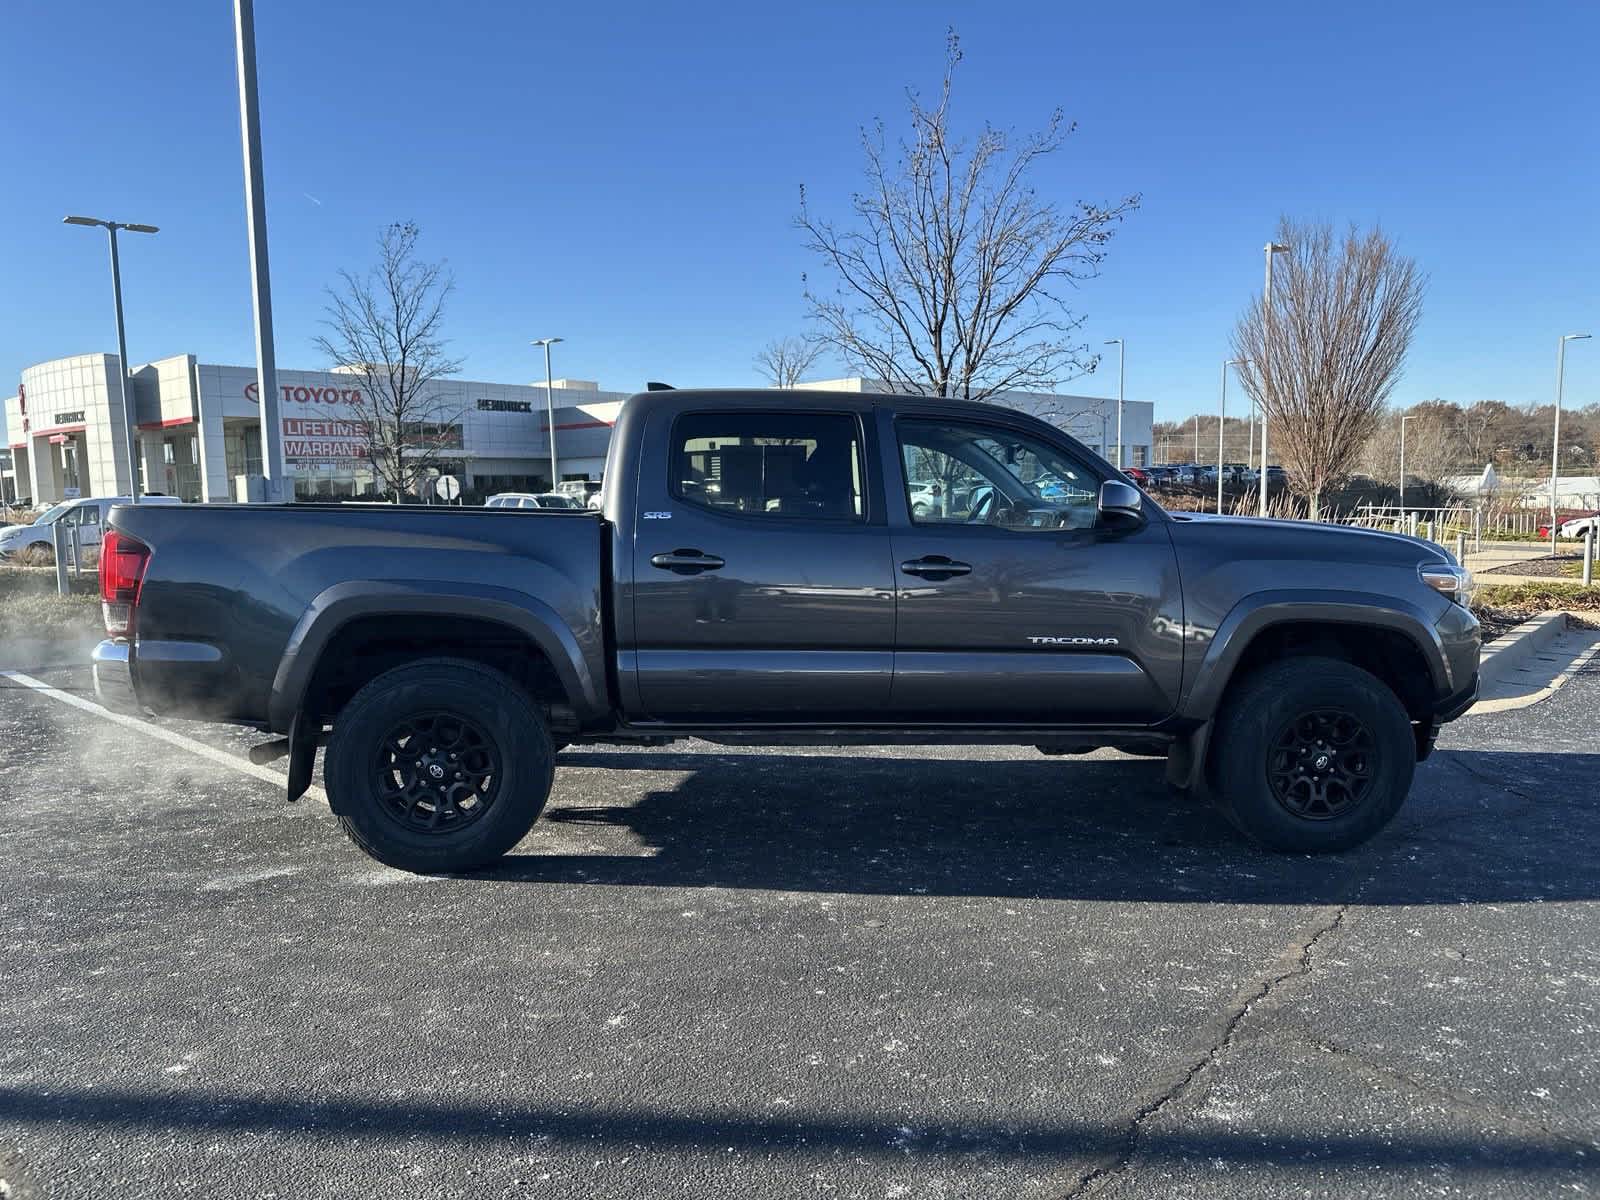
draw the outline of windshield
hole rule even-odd
[[[36,526],[40,526],[52,524],[69,510],[70,505],[66,503],[58,503],[39,515],[32,524]]]

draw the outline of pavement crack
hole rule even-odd
[[[1137,1156],[1144,1127],[1166,1109],[1186,1096],[1204,1077],[1209,1076],[1233,1048],[1239,1031],[1246,1019],[1282,985],[1310,974],[1318,944],[1341,927],[1352,905],[1347,902],[1338,906],[1301,941],[1289,967],[1260,981],[1248,996],[1230,1011],[1216,1040],[1170,1087],[1135,1110],[1130,1118],[1121,1151],[1114,1160],[1096,1167],[1085,1174],[1063,1195],[1063,1200],[1088,1194],[1129,1169]]]
[[[1573,1133],[1487,1102],[1480,1097],[1432,1082],[1387,1064],[1374,1061],[1355,1049],[1333,1041],[1309,1028],[1292,1027],[1284,1030],[1285,1037],[1329,1056],[1331,1060],[1368,1083],[1412,1096],[1427,1099],[1458,1115],[1470,1117],[1581,1154],[1589,1153],[1600,1147],[1600,1141],[1582,1133]]]

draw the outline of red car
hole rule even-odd
[[[1124,473],[1142,487],[1147,486],[1150,481],[1147,472],[1141,468],[1135,467],[1129,467],[1125,469]]]

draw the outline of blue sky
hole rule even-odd
[[[857,127],[878,116],[903,129],[905,87],[936,85],[947,24],[958,27],[967,55],[958,84],[957,122],[1032,129],[1059,103],[1080,131],[1036,179],[1041,191],[1066,203],[1141,191],[1145,202],[1114,241],[1102,275],[1077,294],[1089,342],[1126,337],[1128,392],[1171,420],[1212,404],[1232,322],[1261,280],[1261,247],[1278,215],[1383,224],[1432,277],[1425,317],[1396,399],[1548,401],[1559,333],[1600,327],[1600,6],[1585,4],[863,4],[575,5],[265,0],[257,14],[277,346],[282,367],[322,367],[311,342],[336,269],[369,263],[376,231],[389,220],[418,220],[428,254],[448,259],[458,283],[448,326],[469,378],[525,382],[544,376],[530,337],[560,334],[555,372],[630,391],[655,378],[683,386],[755,384],[751,356],[768,338],[804,330],[801,273],[815,268],[791,223],[801,182],[819,208],[841,211],[860,176]],[[114,346],[104,235],[59,224],[70,211],[159,225],[158,237],[126,237],[123,262],[130,359],[193,351],[207,361],[253,362],[231,10],[223,0],[148,5],[12,0],[6,5],[6,118],[0,126],[0,387],[9,392],[26,364]],[[1600,402],[1600,339],[1569,354],[1568,402]],[[1113,394],[1114,360],[1067,390]]]

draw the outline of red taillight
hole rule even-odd
[[[100,589],[106,632],[112,636],[126,636],[131,633],[140,591],[151,552],[147,546],[127,534],[109,528],[103,535],[99,568]]]

